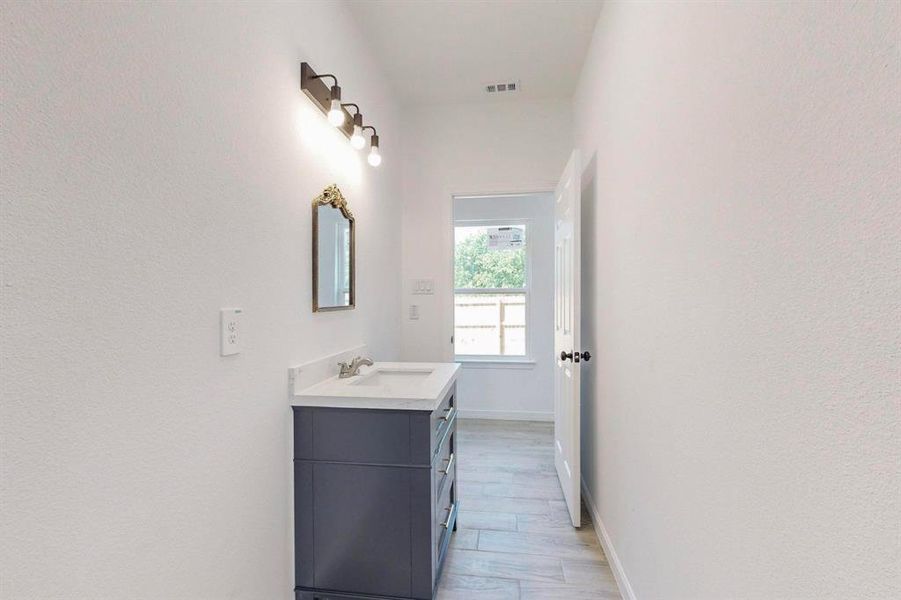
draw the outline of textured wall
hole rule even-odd
[[[397,112],[349,17],[338,2],[200,4],[3,3],[0,36],[2,75],[2,343],[0,594],[3,598],[288,598],[292,587],[290,561],[287,366],[365,342],[379,359],[396,359],[399,347],[400,187]],[[346,193],[358,222],[358,310],[313,316],[310,309],[310,199],[333,181]],[[299,60],[339,74],[346,99],[359,101],[381,133],[385,162],[373,171],[298,90]],[[218,309],[224,306],[244,307],[244,354],[218,357]]]
[[[406,360],[453,360],[453,348],[450,341],[453,330],[453,194],[466,195],[553,190],[570,152],[572,135],[570,109],[565,101],[522,102],[500,98],[494,101],[475,104],[430,106],[404,111],[405,155],[403,171],[404,226],[403,247],[404,307],[412,303],[420,304],[420,319],[414,321],[402,316],[403,355]],[[461,401],[470,410],[488,409],[500,413],[543,411],[547,402],[533,396],[524,402],[512,392],[497,397],[489,408]],[[476,376],[470,383],[487,384],[498,390],[510,376],[525,378],[535,383],[535,389],[542,389],[546,375],[539,370],[504,372],[496,369]],[[435,280],[435,295],[415,296],[410,293],[410,279],[431,278]],[[467,370],[460,375],[467,379],[473,370]],[[500,375],[489,382],[485,378]]]
[[[901,594],[901,369],[901,174],[901,70],[899,66],[899,3],[610,3],[603,9],[575,101],[576,140],[584,159],[584,344],[597,356],[584,371],[583,464],[585,478],[636,595],[641,599],[898,598]]]
[[[403,176],[403,251],[404,306],[414,301],[421,305],[419,321],[402,320],[404,358],[410,360],[451,360],[454,353],[449,340],[453,332],[453,213],[452,196],[549,190],[553,189],[569,155],[572,137],[570,109],[564,101],[528,103],[500,100],[476,104],[427,106],[404,111],[405,138]],[[413,296],[408,293],[410,279],[429,277],[436,281],[435,296]]]

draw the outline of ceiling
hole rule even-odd
[[[407,105],[463,102],[509,98],[531,99],[544,98],[569,98],[573,93],[601,6],[600,0],[349,0],[348,4],[364,36],[380,61],[391,85]],[[519,81],[519,91],[512,93],[486,94],[485,83]]]

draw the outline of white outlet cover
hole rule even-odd
[[[240,325],[242,309],[238,308],[224,308],[220,310],[220,356],[227,356],[233,355],[241,353],[242,348],[242,333]]]

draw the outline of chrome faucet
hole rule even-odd
[[[357,356],[349,364],[344,362],[339,362],[338,365],[340,369],[339,375],[339,379],[347,378],[358,375],[360,367],[364,365],[371,366],[373,365],[373,361],[368,358]]]

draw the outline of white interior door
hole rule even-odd
[[[574,151],[567,164],[555,193],[555,335],[554,442],[555,464],[573,525],[580,526],[580,323],[580,171],[579,152]]]

